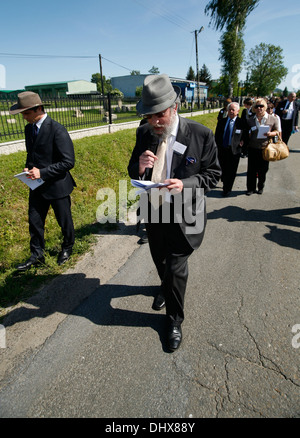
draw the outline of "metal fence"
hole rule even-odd
[[[74,130],[104,125],[110,123],[120,123],[132,120],[136,120],[140,118],[136,112],[136,107],[137,99],[133,98],[129,99],[116,99],[111,96],[92,95],[59,97],[46,95],[41,95],[42,102],[45,104],[45,110],[52,118],[60,123],[69,130]],[[22,114],[12,115],[9,114],[9,109],[13,104],[17,102],[17,95],[9,95],[9,97],[0,98],[0,142],[19,139],[23,139],[26,122],[23,118]]]
[[[109,94],[105,96],[99,95],[82,95],[61,97],[45,95],[41,95],[42,102],[45,103],[45,110],[52,118],[64,126],[69,131],[115,123],[119,123],[141,119],[136,110],[136,104],[139,98],[127,98],[117,99]],[[9,109],[13,104],[17,102],[17,95],[10,94],[9,96],[0,96],[0,143],[16,140],[24,138],[24,130],[26,122],[23,118],[22,114],[12,115],[9,114]],[[199,108],[191,102],[186,102],[181,105],[180,113],[202,110],[221,107],[223,102],[211,102],[203,101]]]

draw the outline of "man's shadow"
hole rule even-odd
[[[153,311],[149,312],[152,304],[152,298],[148,303],[144,313],[144,304],[139,304],[139,296],[154,297],[158,294],[160,286],[133,286],[121,284],[105,284],[101,286],[98,279],[87,279],[85,274],[66,274],[54,280],[46,290],[26,300],[26,305],[18,307],[10,312],[3,321],[3,324],[6,328],[22,321],[28,321],[34,318],[44,318],[56,312],[75,315],[88,319],[97,325],[110,326],[135,327],[149,327],[158,333],[164,351],[167,352],[165,335],[166,333],[166,318],[164,309],[160,312]],[[131,310],[119,308],[112,305],[113,301],[119,298],[135,296],[134,306],[140,310]],[[89,291],[89,294],[85,293],[79,291]]]
[[[112,284],[106,284],[101,286],[86,300],[79,306],[75,310],[72,314],[89,319],[96,325],[111,326],[134,327],[149,327],[158,333],[164,351],[167,351],[165,339],[166,327],[166,320],[165,311],[158,312],[154,311],[150,312],[148,311],[151,307],[153,299],[158,293],[161,287],[157,286],[136,286]],[[114,300],[120,298],[127,298],[135,296],[134,306],[139,310],[122,309],[113,305]],[[150,297],[149,304],[139,304],[139,296]],[[126,307],[131,306],[128,303]],[[118,305],[122,306],[122,302]]]
[[[225,219],[229,222],[265,222],[268,229],[269,227],[269,232],[264,235],[266,239],[282,246],[293,248],[299,251],[300,247],[300,236],[299,232],[292,229],[289,230],[280,228],[280,226],[298,228],[300,227],[300,207],[285,208],[272,210],[263,210],[253,209],[249,210],[236,206],[227,206],[219,210],[215,210],[208,213],[208,220],[221,219]]]

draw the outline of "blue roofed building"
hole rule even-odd
[[[139,75],[130,75],[114,77],[111,78],[111,84],[113,89],[116,88],[120,90],[124,95],[124,97],[136,97],[136,88],[143,86],[144,80],[148,74],[141,74]],[[197,101],[197,82],[178,78],[170,77],[171,83],[180,87],[181,89],[181,96],[182,100],[189,102],[193,101]],[[207,93],[208,87],[204,82],[199,82],[200,96],[201,103],[202,101],[207,98]]]

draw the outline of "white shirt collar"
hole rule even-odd
[[[47,117],[47,113],[45,113],[42,118],[38,120],[39,121],[35,123],[38,128],[40,129],[42,124],[46,118]]]
[[[264,125],[266,122],[268,118],[268,113],[265,113],[265,114],[261,120],[261,125]],[[257,116],[255,116],[256,123],[259,124],[259,122]]]

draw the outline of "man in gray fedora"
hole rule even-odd
[[[41,179],[45,182],[34,190],[29,191],[29,208],[30,258],[17,266],[17,270],[22,271],[45,262],[44,253],[45,246],[44,235],[45,221],[50,205],[53,209],[58,223],[61,228],[63,236],[62,249],[58,257],[58,265],[62,264],[68,260],[72,252],[75,236],[71,210],[70,194],[76,185],[69,171],[74,167],[75,160],[73,143],[66,129],[57,122],[51,119],[45,112],[43,102],[38,94],[30,91],[26,91],[18,94],[18,102],[10,108],[10,114],[22,113],[24,119],[28,122],[25,128],[25,137],[27,156],[24,171],[28,171],[28,177],[33,180]]]
[[[194,250],[198,248],[202,241],[206,224],[205,193],[215,187],[220,177],[221,172],[217,157],[217,150],[212,131],[198,123],[178,116],[177,110],[180,93],[180,88],[172,85],[168,75],[148,75],[144,82],[141,101],[137,105],[137,111],[146,117],[148,122],[137,129],[136,142],[128,167],[130,178],[165,183],[164,192],[156,205],[152,201],[153,194],[150,192],[147,212],[139,216],[145,220],[151,255],[161,281],[161,288],[153,303],[153,309],[158,310],[166,307],[167,323],[167,341],[169,351],[176,351],[182,342],[181,325],[184,319],[184,301],[188,275],[188,258]],[[163,214],[167,204],[169,213]]]

